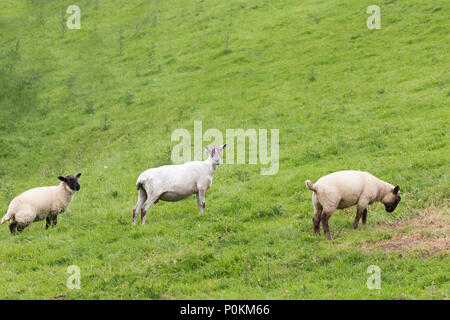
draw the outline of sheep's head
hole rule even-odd
[[[212,160],[213,164],[218,165],[220,165],[222,162],[222,157],[223,149],[227,148],[226,147],[226,144],[225,144],[221,146],[214,146],[216,145],[210,146],[206,146],[205,149],[208,152],[209,156]]]
[[[74,191],[78,191],[80,190],[80,186],[78,182],[78,180],[81,175],[81,173],[76,174],[78,175],[68,175],[64,177],[63,176],[59,176],[58,179],[64,182],[70,189]]]
[[[401,199],[400,193],[399,192],[400,188],[397,184],[391,191],[386,194],[382,201],[385,206],[386,211],[390,213],[394,211],[396,208]]]

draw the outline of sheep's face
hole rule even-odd
[[[395,186],[392,191],[387,194],[383,199],[382,202],[384,203],[386,211],[390,213],[394,211],[396,208],[401,199],[400,193],[399,192],[400,188],[399,186]]]
[[[69,188],[74,191],[78,191],[80,190],[80,186],[78,182],[78,180],[81,175],[81,173],[76,174],[78,175],[68,175],[65,177],[59,176],[58,179],[66,183]]]
[[[218,165],[220,165],[222,162],[222,157],[223,149],[227,148],[226,147],[226,144],[225,144],[221,146],[214,146],[216,145],[204,147],[206,148],[204,149],[208,152],[209,156],[212,160],[213,164]]]

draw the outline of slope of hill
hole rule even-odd
[[[29,1],[3,0],[0,4],[0,209],[4,214],[12,198],[27,188],[58,183],[56,176],[82,171],[81,190],[55,229],[45,231],[43,223],[34,223],[19,236],[10,237],[7,225],[1,225],[0,248],[0,298],[51,298],[62,293],[68,298],[102,299],[239,298],[309,299],[316,298],[449,298],[448,233],[439,233],[437,220],[448,221],[449,177],[448,121],[449,117],[449,1],[381,1],[381,30],[368,30],[366,25],[368,1],[207,1],[136,1],[76,0],[81,9],[81,30],[69,30],[65,25],[67,8],[73,1]],[[197,215],[195,197],[176,203],[158,203],[149,212],[146,225],[131,227],[131,211],[136,201],[135,181],[140,172],[150,167],[169,163],[172,148],[171,133],[179,127],[193,132],[194,120],[202,121],[203,129],[216,128],[225,133],[228,128],[280,129],[280,168],[276,175],[262,176],[259,165],[222,165],[216,173],[213,187],[206,193],[207,209],[204,215]],[[381,206],[371,206],[367,225],[351,230],[355,209],[336,212],[330,221],[334,241],[312,234],[311,192],[304,187],[305,179],[315,180],[330,172],[349,168],[368,171],[384,180],[400,185],[403,199],[395,213],[387,214]],[[396,248],[376,245],[403,236],[417,229],[420,236],[415,245]],[[382,290],[368,290],[366,285],[368,265],[378,265],[382,271]],[[81,290],[70,290],[66,287],[67,267],[76,264],[81,270]],[[435,219],[422,228],[416,224],[391,227],[400,221],[413,221],[431,210]],[[420,245],[423,239],[444,240],[438,249]]]

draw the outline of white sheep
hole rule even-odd
[[[81,190],[77,179],[81,176],[81,172],[76,175],[68,175],[65,177],[59,176],[58,178],[62,182],[57,186],[41,187],[28,190],[13,199],[9,206],[8,211],[1,221],[2,224],[9,220],[13,220],[8,226],[12,234],[16,231],[21,232],[32,222],[46,219],[46,229],[48,229],[49,225],[56,226],[58,214],[64,212],[69,206],[74,196],[75,192]]]
[[[204,148],[209,154],[208,160],[202,161],[195,161],[177,165],[168,165],[156,168],[149,169],[142,173],[137,180],[138,200],[133,212],[133,225],[135,225],[138,212],[141,211],[141,225],[145,224],[147,212],[153,204],[158,202],[159,200],[172,202],[181,200],[195,193],[196,195],[199,213],[203,213],[205,206],[205,192],[212,186],[213,176],[217,168],[222,163],[222,154],[226,144],[219,146],[208,146]]]
[[[375,202],[382,202],[385,206],[386,212],[393,212],[401,199],[399,191],[399,186],[394,186],[377,178],[369,173],[365,172],[348,170],[335,172],[321,178],[313,185],[309,179],[305,181],[307,187],[313,191],[312,200],[314,207],[313,225],[315,234],[320,232],[320,222],[322,222],[322,227],[325,234],[330,237],[328,221],[333,213],[336,209],[343,209],[357,204],[357,211],[354,223],[352,228],[356,229],[361,217],[364,225],[366,223],[367,215],[367,206]]]

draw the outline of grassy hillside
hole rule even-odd
[[[154,299],[213,298],[332,299],[336,298],[441,299],[449,297],[448,217],[449,177],[449,1],[377,1],[381,9],[381,30],[366,29],[366,9],[374,1],[271,1],[151,0],[144,1],[76,0],[81,9],[81,30],[66,29],[66,8],[75,1],[0,1],[0,214],[6,213],[9,202],[19,193],[32,187],[58,184],[57,175],[82,172],[81,189],[55,229],[44,231],[44,222],[34,223],[19,236],[11,236],[6,224],[0,227],[0,299],[49,299],[62,294],[67,299]],[[195,197],[176,203],[157,203],[148,214],[146,226],[131,226],[131,212],[137,197],[135,182],[138,175],[147,168],[170,163],[171,134],[177,127],[193,131],[194,120],[203,120],[203,128],[280,129],[280,171],[274,176],[260,176],[260,165],[222,165],[216,173],[213,186],[207,193],[205,215],[197,214]],[[330,220],[332,241],[313,234],[311,193],[303,183],[340,169],[362,169],[401,187],[403,199],[394,213],[388,214],[381,205],[370,207],[367,225],[351,230],[355,209],[336,212]],[[382,271],[382,290],[367,290],[367,266],[378,265]],[[68,290],[65,285],[70,264],[81,268],[81,290]],[[399,247],[392,244],[399,239],[405,239]],[[423,219],[428,214],[437,219]]]

